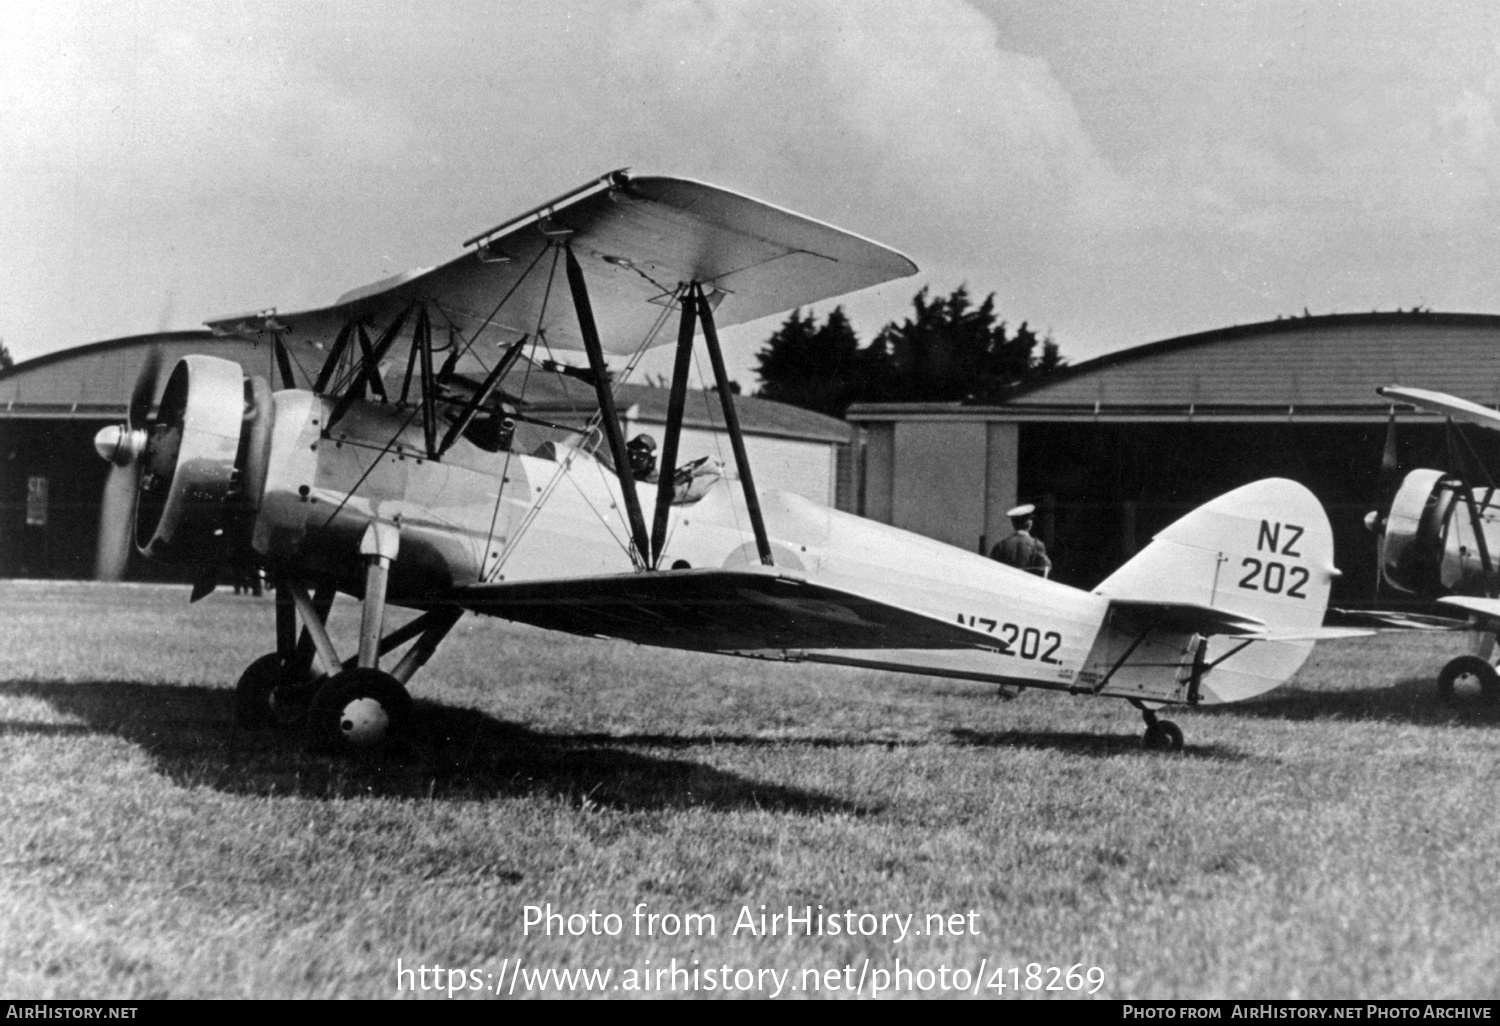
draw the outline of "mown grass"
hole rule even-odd
[[[338,760],[307,755],[295,739],[234,730],[231,685],[272,639],[272,603],[219,594],[189,609],[184,589],[12,583],[0,585],[0,930],[0,994],[11,997],[396,996],[396,962],[497,972],[506,957],[541,966],[625,969],[688,963],[785,970],[906,966],[1102,966],[1105,997],[1472,997],[1500,996],[1500,827],[1496,827],[1499,711],[1432,704],[1429,679],[1462,642],[1455,636],[1400,635],[1322,645],[1293,684],[1242,707],[1172,713],[1188,738],[1180,756],[1141,751],[1139,717],[1125,705],[1033,692],[1006,702],[990,687],[931,679],[668,653],[467,618],[415,684],[421,720],[413,748],[396,759]],[[730,932],[741,905],[884,913],[979,912],[979,936],[759,938]],[[522,907],[549,903],[559,911],[626,915],[623,937],[523,936]],[[628,913],[640,901],[656,912],[715,912],[716,938],[632,937]]]

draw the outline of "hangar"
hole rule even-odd
[[[1011,531],[1004,511],[1025,500],[1038,505],[1037,529],[1054,559],[1054,578],[1091,588],[1172,520],[1219,493],[1264,476],[1290,477],[1310,487],[1330,513],[1342,577],[1335,585],[1334,599],[1350,605],[1375,595],[1375,540],[1363,529],[1364,514],[1389,501],[1379,476],[1391,406],[1374,391],[1379,386],[1397,384],[1447,391],[1483,404],[1500,406],[1500,316],[1418,311],[1297,317],[1215,330],[1151,343],[1083,362],[1001,404],[858,404],[847,415],[865,433],[857,510],[864,515],[981,552]],[[1408,410],[1398,413],[1397,442],[1401,472],[1421,466],[1500,474],[1500,437],[1471,429],[1451,438],[1441,418]]]
[[[93,436],[101,427],[123,421],[129,392],[151,347],[160,345],[164,371],[185,354],[206,353],[237,361],[246,372],[279,382],[271,345],[237,337],[218,337],[207,331],[184,331],[103,341],[27,360],[0,375],[0,577],[92,578],[94,571],[100,503],[109,466],[94,452]],[[761,399],[737,397],[737,406],[758,485],[797,492],[824,503],[853,508],[849,425],[833,418]],[[534,370],[527,388],[528,412],[564,425],[580,425],[598,410],[592,388],[565,376]],[[720,431],[717,396],[690,392],[681,445],[683,461],[707,456],[721,458],[734,474],[727,436]],[[617,401],[628,436],[644,431],[660,440],[666,420],[667,390],[627,383],[617,386]],[[133,559],[127,575],[132,579],[187,579],[177,567]],[[294,369],[300,382],[307,368]]]

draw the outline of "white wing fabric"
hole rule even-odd
[[[435,332],[447,331],[464,342],[486,342],[485,351],[539,333],[553,349],[582,349],[578,322],[562,267],[560,243],[567,243],[580,261],[605,353],[620,355],[675,340],[675,327],[658,331],[681,283],[701,282],[714,308],[719,327],[743,323],[915,273],[917,267],[902,254],[854,234],[731,191],[687,179],[629,176],[617,171],[473,239],[466,253],[438,267],[410,272],[348,293],[331,305],[293,313],[266,312],[208,322],[219,333],[255,336],[275,332],[290,346],[311,345],[321,350],[353,319],[379,330],[418,300],[427,302]]]

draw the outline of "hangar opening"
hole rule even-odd
[[[1037,529],[1054,561],[1054,579],[1092,588],[1175,518],[1216,495],[1262,477],[1288,477],[1310,487],[1329,512],[1342,577],[1334,585],[1335,602],[1365,605],[1376,599],[1375,538],[1363,526],[1365,514],[1387,505],[1398,478],[1382,480],[1381,466],[1392,405],[1374,390],[1391,383],[1438,390],[1500,407],[1500,316],[1416,312],[1330,315],[1276,320],[1169,339],[1086,361],[1002,404],[861,404],[850,409],[848,418],[865,430],[859,508],[866,516],[983,552],[1011,531],[1004,511],[1021,502],[1037,503]],[[1468,427],[1454,433],[1441,417],[1400,407],[1395,415],[1399,473],[1425,466],[1463,474],[1477,484],[1500,472],[1500,435]]]
[[[94,450],[95,432],[124,420],[129,393],[152,347],[161,349],[161,386],[178,358],[202,352],[238,362],[246,374],[263,376],[279,387],[283,379],[270,344],[206,331],[184,331],[103,341],[24,361],[0,376],[0,577],[94,578],[102,497],[110,467]],[[827,505],[852,508],[855,501],[850,444],[852,429],[840,419],[753,397],[735,398],[757,484],[800,494]],[[593,388],[569,376],[532,369],[528,383],[514,382],[528,373],[523,359],[500,386],[514,395],[526,395],[528,414],[573,429],[586,423],[598,410]],[[716,396],[690,391],[679,453],[683,462],[707,455],[726,463],[726,476],[734,476],[733,459]],[[629,382],[616,385],[616,399],[626,436],[644,433],[663,438],[669,390]],[[129,580],[191,581],[192,568],[130,556],[126,575]],[[309,388],[319,368],[301,366],[293,353],[291,371],[298,387]],[[545,435],[517,433],[529,452]]]

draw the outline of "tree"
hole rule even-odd
[[[862,349],[841,307],[820,327],[813,316],[795,310],[758,355],[762,396],[840,417],[853,401],[897,401],[999,402],[1019,388],[1055,374],[1065,363],[1051,338],[1040,338],[1024,321],[1012,334],[997,316],[993,293],[976,307],[963,285],[946,297],[930,299],[925,288],[913,298],[914,315],[901,323],[887,323],[869,346]]]
[[[5,343],[4,338],[0,336],[0,373],[8,371],[14,366],[15,362]]]
[[[966,287],[961,285],[950,296],[929,300],[926,287],[913,298],[914,317],[884,327],[872,346],[888,354],[892,372],[880,398],[889,401],[999,402],[1022,386],[1038,381],[1057,370],[1064,363],[1052,339],[1040,339],[1025,321],[1013,334],[1007,334],[1006,323],[997,319],[993,292],[979,306],[973,306]]]
[[[859,398],[863,381],[868,375],[868,358],[862,358],[857,338],[842,308],[838,306],[823,325],[818,325],[814,315],[796,309],[757,355],[757,373],[762,383],[758,396],[841,417],[849,403]]]

